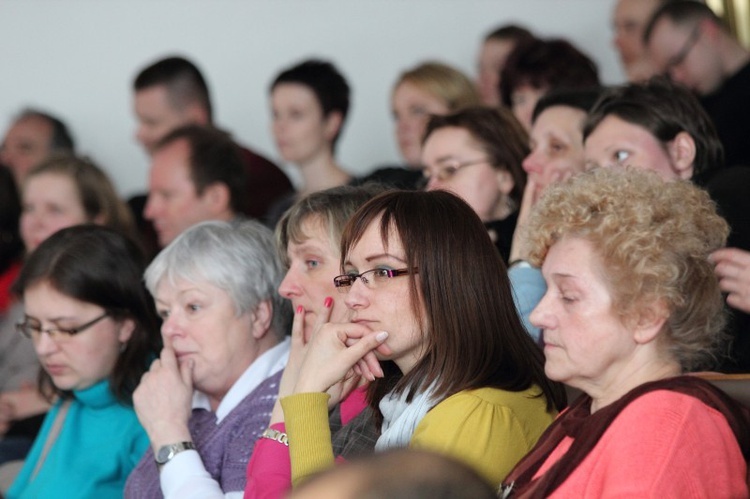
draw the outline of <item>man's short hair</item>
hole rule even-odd
[[[714,23],[726,30],[724,22],[705,3],[695,0],[671,0],[664,3],[655,11],[644,29],[643,38],[644,44],[648,44],[651,38],[655,26],[661,19],[665,18],[677,25],[684,26],[688,25],[693,26],[704,19],[709,19]]]
[[[48,113],[32,108],[26,108],[19,113],[14,121],[15,122],[27,119],[38,119],[46,121],[50,125],[52,132],[50,139],[50,152],[62,152],[75,153],[75,143],[66,125],[58,118]]]
[[[135,92],[159,85],[166,87],[170,104],[176,109],[180,109],[192,104],[198,104],[206,110],[209,121],[212,122],[212,109],[208,87],[202,74],[196,65],[183,57],[173,56],[158,61],[144,68],[135,78],[133,87]]]
[[[174,129],[157,143],[156,151],[181,139],[187,142],[190,152],[189,162],[190,174],[197,194],[201,196],[206,188],[216,183],[222,183],[227,186],[230,194],[230,208],[237,214],[243,212],[245,202],[246,176],[240,148],[234,143],[229,134],[212,127],[191,124]]]

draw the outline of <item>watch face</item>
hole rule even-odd
[[[156,461],[161,464],[165,464],[170,458],[173,451],[173,445],[169,445],[160,447],[156,456]]]

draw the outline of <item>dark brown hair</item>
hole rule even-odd
[[[548,380],[544,374],[542,353],[525,330],[515,308],[506,268],[480,219],[464,201],[449,192],[389,191],[374,198],[357,211],[345,228],[342,238],[342,269],[350,251],[371,224],[378,222],[382,239],[387,248],[389,231],[393,229],[400,239],[405,252],[406,267],[419,269],[418,274],[409,275],[411,300],[415,315],[419,318],[424,344],[422,357],[411,371],[402,377],[393,367],[386,369],[386,377],[371,383],[368,395],[370,405],[379,416],[378,401],[394,386],[397,393],[406,392],[408,400],[434,383],[434,396],[440,400],[463,390],[484,387],[493,387],[510,391],[523,391],[537,384],[546,398],[548,407],[562,408],[566,402],[561,386]]]
[[[536,89],[548,90],[554,88],[586,88],[599,86],[598,69],[595,63],[586,55],[569,42],[563,39],[541,40],[537,39],[528,43],[518,44],[508,57],[506,64],[501,72],[500,93],[504,105],[511,107],[513,92],[524,85],[528,85]]]
[[[529,141],[527,133],[509,109],[503,107],[495,108],[477,106],[464,109],[453,114],[444,116],[432,116],[427,125],[423,141],[423,144],[432,132],[438,129],[448,127],[455,127],[467,130],[471,136],[481,147],[488,156],[491,164],[494,168],[508,171],[513,178],[514,186],[510,193],[510,197],[514,202],[519,207],[526,182],[526,174],[522,167],[523,160],[529,153]]]
[[[145,260],[139,248],[129,239],[113,229],[96,225],[79,225],[58,231],[47,239],[29,256],[13,288],[13,292],[21,299],[28,288],[42,282],[46,282],[59,292],[74,299],[102,307],[113,319],[119,321],[130,319],[136,324],[133,332],[119,356],[109,379],[111,390],[120,401],[130,404],[132,394],[152,360],[158,356],[161,345],[157,319],[152,301],[142,282]],[[40,372],[40,390],[43,394],[70,397],[72,393],[55,388],[50,377],[44,370]]]

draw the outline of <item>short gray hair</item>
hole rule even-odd
[[[273,310],[271,327],[279,338],[283,337],[290,327],[291,311],[289,302],[279,296],[277,289],[284,275],[271,230],[256,221],[248,220],[237,223],[214,221],[203,222],[188,229],[161,251],[145,271],[144,277],[147,288],[154,295],[159,283],[166,279],[172,283],[181,278],[196,283],[205,281],[227,292],[233,301],[238,316],[255,310],[262,301],[270,300]]]

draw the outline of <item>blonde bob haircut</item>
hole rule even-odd
[[[467,107],[481,105],[481,99],[471,79],[459,70],[439,62],[430,61],[419,65],[402,73],[394,86],[394,91],[403,83],[410,83],[422,91],[444,102],[450,112],[454,112]]]
[[[653,303],[665,304],[668,316],[658,339],[685,372],[707,367],[725,341],[723,329],[725,324],[724,303],[713,267],[708,258],[711,252],[725,245],[729,230],[728,224],[717,213],[716,208],[706,192],[687,181],[664,182],[653,172],[632,169],[600,168],[574,176],[565,182],[551,186],[534,209],[529,221],[527,231],[531,263],[541,266],[551,246],[565,237],[584,239],[590,243],[601,260],[601,269],[610,290],[614,309],[625,326],[633,325],[653,311]]]

